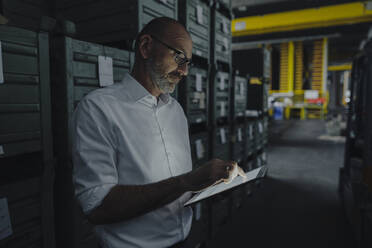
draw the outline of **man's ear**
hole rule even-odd
[[[145,34],[140,37],[139,47],[138,48],[142,58],[145,59],[149,58],[151,53],[153,42],[152,44],[152,39],[150,35],[146,34]]]

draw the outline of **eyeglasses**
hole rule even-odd
[[[174,59],[176,63],[180,66],[186,64],[190,67],[192,64],[192,60],[187,58],[184,52],[180,51],[179,50],[172,47],[162,41],[153,35],[150,35],[153,39],[157,41],[169,49],[175,52],[175,54]]]

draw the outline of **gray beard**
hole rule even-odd
[[[146,61],[146,68],[149,73],[151,80],[152,81],[154,86],[158,88],[161,92],[165,94],[168,93],[170,94],[174,92],[175,88],[175,84],[171,84],[168,80],[166,75],[162,75],[161,70],[161,66],[156,64],[152,58],[151,58]]]

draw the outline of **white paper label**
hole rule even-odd
[[[259,123],[258,124],[259,133],[262,133],[263,131],[263,127],[261,122]]]
[[[3,84],[4,82],[3,67],[2,52],[2,45],[0,40],[0,84]]]
[[[229,46],[228,45],[228,40],[225,36],[222,41],[223,41],[223,47],[224,47],[223,51],[228,51]]]
[[[240,143],[243,139],[242,136],[242,132],[241,128],[238,128],[238,140]]]
[[[196,90],[199,92],[203,91],[202,90],[202,75],[198,73],[196,73]]]
[[[195,206],[195,218],[196,220],[200,220],[201,216],[201,203],[197,203]]]
[[[202,142],[202,141],[203,140],[199,139],[195,141],[196,147],[196,154],[198,159],[200,159],[204,157],[203,155],[204,153],[204,148]]]
[[[202,52],[200,50],[196,50],[195,54],[199,56],[202,56]]]
[[[244,83],[242,81],[240,84],[240,95],[243,96],[244,96],[244,91],[245,91],[244,87]]]
[[[263,161],[266,161],[267,160],[267,156],[265,152],[263,154],[262,152],[262,157]]]
[[[202,122],[202,118],[197,118],[196,121],[196,123],[201,123]]]
[[[220,90],[224,90],[225,88],[225,75],[224,74],[220,74],[220,78],[219,76],[220,80],[219,85]]]
[[[226,129],[222,128],[220,130],[221,139],[221,143],[224,144],[226,143],[226,135],[225,130]]]
[[[4,150],[2,145],[0,145],[0,155],[3,155],[4,154]]]
[[[221,109],[220,114],[221,116],[225,116],[226,115],[225,106],[225,102],[221,102],[220,105],[221,103]]]
[[[103,87],[111,85],[114,83],[113,78],[113,62],[111,57],[102,56],[98,56],[99,82],[100,86]]]
[[[224,33],[228,34],[229,32],[229,28],[228,21],[224,19],[222,23],[223,27],[223,33]]]
[[[245,21],[240,21],[242,22],[236,22],[235,25],[235,31],[245,30],[244,29],[246,28],[246,24]]]
[[[203,10],[202,6],[198,5],[197,4],[196,9],[197,23],[199,24],[203,24]]]
[[[5,198],[0,198],[0,240],[1,240],[11,235],[12,235],[12,228],[9,213],[7,199]]]

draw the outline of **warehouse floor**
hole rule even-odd
[[[210,247],[243,247],[278,248],[283,247],[287,248],[296,247],[306,248],[355,247],[347,224],[343,215],[337,192],[338,176],[338,171],[343,162],[343,143],[336,143],[317,139],[318,136],[325,134],[325,125],[323,121],[312,120],[310,121],[281,121],[269,126],[270,134],[268,152],[268,160],[269,174],[262,184],[246,202],[243,208],[239,209],[230,222],[225,225],[210,244]]]

